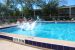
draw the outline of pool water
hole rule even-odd
[[[2,29],[0,29],[0,32],[6,32],[12,34],[18,34],[27,36],[38,37],[52,39],[64,40],[71,41],[75,41],[75,23],[65,22],[56,22],[58,23],[51,22],[53,23],[49,22],[44,22],[42,23],[37,23],[36,28],[35,26],[34,30],[23,30],[18,28],[17,26],[13,27],[6,28]]]

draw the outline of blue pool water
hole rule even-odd
[[[18,34],[28,36],[38,37],[52,39],[64,40],[71,41],[75,41],[75,23],[63,22],[53,23],[49,22],[46,22],[42,23],[38,23],[34,29],[35,30],[30,31],[22,30],[17,27],[18,26],[6,28],[2,29],[0,29],[0,32],[5,32],[14,34]]]

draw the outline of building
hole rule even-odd
[[[71,17],[75,18],[75,5],[71,6],[64,6],[59,9],[59,16],[64,16]]]

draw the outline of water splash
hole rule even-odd
[[[42,20],[38,17],[40,16],[37,16],[37,21],[41,21]]]
[[[37,15],[37,20],[35,21],[27,21],[25,17],[24,16],[24,21],[22,22],[17,21],[17,27],[21,29],[22,30],[34,30],[35,27],[38,20],[39,22],[40,19]]]
[[[31,23],[27,22],[21,22],[23,23],[17,22],[17,27],[21,29],[22,30],[33,30],[36,24],[36,21],[35,21]]]

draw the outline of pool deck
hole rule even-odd
[[[1,24],[0,27],[1,28],[13,26],[18,25],[15,23],[6,24],[8,23],[4,24]],[[37,21],[40,22],[71,22],[75,23],[75,21]]]
[[[48,43],[49,44],[53,44],[65,46],[74,47],[75,49],[75,42],[69,41],[60,40],[52,39],[43,38],[35,37],[31,37],[20,35],[16,34],[12,34],[1,32],[0,35],[3,35],[15,38],[24,40],[27,39],[25,40],[30,40],[40,42]]]
[[[16,24],[15,23],[11,23],[9,24],[4,24],[0,25],[0,28],[3,28],[12,26],[16,26]]]
[[[45,49],[41,49],[29,46],[25,45],[21,45],[16,43],[13,43],[13,42],[2,39],[0,39],[0,50],[23,50],[27,49],[28,50],[43,50]],[[48,50],[53,50],[51,49],[50,49]],[[47,50],[47,49],[46,48],[46,50]]]

